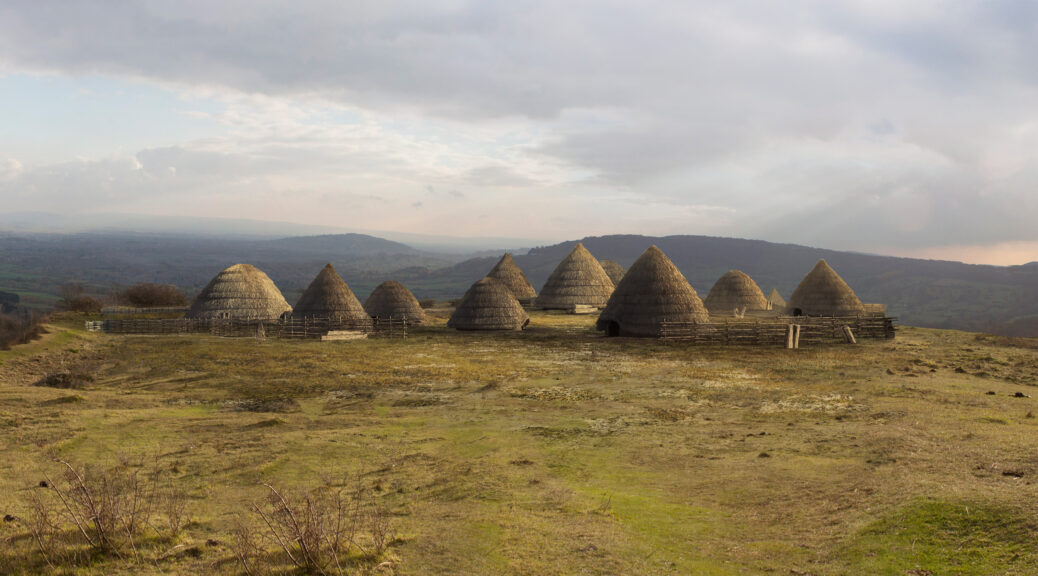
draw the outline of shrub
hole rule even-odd
[[[93,382],[93,377],[86,373],[66,371],[48,374],[34,383],[34,386],[55,388],[62,389],[81,389],[87,384]]]
[[[65,284],[62,288],[62,298],[56,303],[59,309],[87,314],[98,313],[102,307],[102,303],[99,299],[85,295],[85,287],[79,283],[72,282]]]
[[[162,285],[151,283],[140,283],[123,290],[118,296],[118,301],[123,304],[140,308],[184,306],[188,304],[188,299],[184,292],[176,286],[170,285]]]
[[[26,524],[36,548],[46,563],[53,568],[57,565],[71,566],[90,559],[82,554],[83,546],[97,554],[110,554],[120,558],[130,555],[139,562],[145,530],[159,531],[153,519],[163,517],[168,528],[167,536],[172,537],[178,533],[183,522],[185,495],[170,479],[162,486],[159,472],[146,473],[138,467],[125,463],[112,467],[78,466],[59,460],[62,470],[56,481],[50,476],[29,491],[29,512]]]
[[[36,339],[46,332],[42,323],[46,320],[45,316],[31,312],[25,312],[21,314],[0,314],[0,350],[9,349],[12,345],[24,344]]]
[[[426,309],[431,308],[435,306],[435,299],[431,298],[425,298],[417,300],[421,308]]]
[[[376,561],[383,555],[391,539],[389,516],[373,493],[362,488],[351,489],[325,487],[292,496],[286,491],[265,483],[268,495],[264,502],[252,504],[251,511],[262,521],[258,530],[240,517],[235,531],[234,553],[245,572],[251,576],[268,571],[272,548],[282,553],[282,559],[304,574],[344,574],[351,555],[359,554],[360,559]]]

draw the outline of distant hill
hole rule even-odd
[[[18,293],[26,305],[45,306],[53,302],[65,282],[75,281],[87,285],[93,292],[104,293],[116,286],[127,286],[141,281],[178,285],[190,293],[197,292],[214,275],[228,265],[239,262],[251,263],[266,271],[292,302],[323,266],[330,261],[362,294],[395,270],[410,268],[426,271],[442,268],[458,261],[459,257],[425,253],[403,244],[361,234],[348,234],[276,239],[230,239],[176,235],[112,234],[8,234],[0,235],[0,290]]]
[[[267,241],[266,246],[272,249],[278,249],[308,253],[336,253],[353,256],[366,256],[380,254],[405,255],[417,255],[419,251],[404,244],[365,234],[349,233],[345,234],[328,234],[324,235],[291,237]]]

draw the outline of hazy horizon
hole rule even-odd
[[[134,233],[191,237],[202,236],[249,239],[268,239],[343,234],[363,234],[402,243],[416,249],[445,254],[471,254],[501,250],[526,250],[531,248],[584,239],[590,236],[580,236],[546,239],[437,235],[426,235],[388,231],[317,226],[296,222],[237,219],[202,218],[122,214],[107,214],[101,222],[70,219],[56,225],[40,220],[53,215],[45,213],[0,213],[0,232],[53,234],[106,233]],[[1004,262],[989,262],[960,258],[957,254],[970,254],[969,247],[952,247],[946,255],[936,251],[931,254],[894,254],[849,250],[845,251],[882,256],[904,257],[998,266],[1022,265],[1036,262],[1031,260],[1008,260]],[[145,217],[146,226],[132,224],[135,218]],[[743,237],[742,239],[769,242],[774,242],[768,239]],[[809,248],[832,249],[826,246],[801,245]],[[676,236],[670,235],[637,234],[646,237]],[[1028,253],[1022,250],[1008,254],[1022,255]],[[712,236],[688,233],[692,236]],[[593,236],[612,236],[605,234]]]

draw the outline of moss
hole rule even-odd
[[[875,574],[894,574],[921,573],[974,575],[1005,574],[1031,574],[1038,556],[1038,526],[1030,515],[1019,509],[996,503],[942,499],[918,499],[871,523],[860,532],[848,546],[844,556],[848,566],[856,572]]]

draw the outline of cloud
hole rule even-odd
[[[751,0],[727,2],[530,2],[400,1],[369,3],[238,1],[76,3],[55,11],[45,3],[14,0],[0,7],[0,69],[140,79],[219,104],[216,110],[182,110],[177,113],[221,126],[221,137],[152,145],[129,154],[140,164],[139,174],[125,169],[125,159],[0,169],[4,190],[29,199],[28,189],[47,190],[58,205],[62,194],[141,203],[157,197],[187,197],[210,209],[287,210],[292,198],[323,199],[322,217],[432,232],[464,226],[529,237],[529,226],[566,237],[613,232],[734,234],[854,249],[913,250],[949,244],[1035,241],[1038,134],[1037,7],[1026,0],[944,3],[883,0],[808,0],[790,5]],[[384,206],[411,206],[415,189],[434,195],[415,219],[384,217]],[[537,218],[552,206],[576,212]],[[508,213],[507,221],[485,222],[482,215]]]
[[[21,162],[13,158],[0,158],[0,181],[7,181],[15,179],[23,170],[23,166]]]

